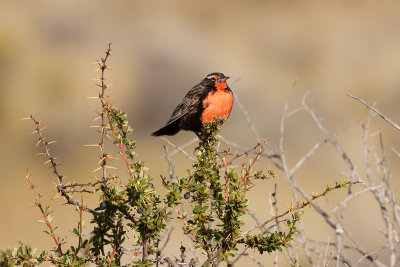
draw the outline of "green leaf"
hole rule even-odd
[[[199,214],[201,212],[201,208],[200,205],[195,205],[194,209],[193,210],[194,215],[195,214]]]
[[[74,227],[72,232],[76,235],[79,235],[79,233],[78,229],[75,228]]]

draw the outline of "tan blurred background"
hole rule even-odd
[[[188,89],[200,81],[206,74],[217,71],[231,76],[232,89],[236,92],[260,135],[266,136],[273,147],[278,147],[280,120],[290,87],[295,79],[300,78],[293,97],[292,109],[299,105],[302,95],[309,89],[313,105],[329,130],[335,131],[354,120],[365,117],[369,112],[359,104],[345,95],[348,91],[372,103],[376,101],[377,107],[395,121],[400,122],[399,100],[400,96],[400,2],[396,1],[219,1],[3,1],[0,8],[0,144],[1,150],[0,203],[0,248],[16,246],[20,239],[40,248],[52,247],[51,241],[41,232],[45,228],[36,221],[41,218],[39,212],[31,203],[32,196],[25,178],[25,169],[29,167],[34,181],[43,196],[43,201],[56,209],[54,223],[67,230],[76,223],[71,213],[72,207],[66,207],[60,199],[53,200],[55,178],[43,164],[44,159],[34,157],[36,136],[28,134],[34,130],[32,122],[19,120],[31,114],[49,124],[46,134],[59,141],[53,148],[53,153],[61,158],[61,172],[72,179],[85,181],[93,179],[98,157],[98,150],[81,146],[98,142],[98,135],[89,127],[99,103],[85,97],[98,95],[93,79],[99,76],[93,61],[103,55],[108,41],[112,41],[113,54],[109,62],[112,69],[107,76],[115,91],[110,92],[114,103],[127,112],[138,143],[138,153],[150,168],[150,172],[158,184],[159,174],[167,175],[167,163],[162,158],[162,141],[148,135],[166,122],[175,106]],[[331,147],[326,146],[299,173],[298,179],[307,190],[318,192],[326,184],[343,179],[341,172],[347,168]],[[323,136],[306,115],[300,115],[294,119],[289,119],[286,145],[289,163],[292,164],[316,142],[322,140]],[[237,105],[222,130],[222,135],[230,140],[249,147],[256,142],[239,109]],[[364,243],[367,249],[375,249],[377,237],[365,237],[365,232],[383,226],[379,220],[367,227],[360,227],[377,216],[358,212],[367,208],[357,204],[348,211],[356,217],[348,225]],[[398,149],[399,133],[379,120],[374,127],[383,131],[392,169],[397,172],[398,161],[390,151],[390,145]],[[348,152],[362,163],[362,151],[359,145],[361,130],[355,130],[340,139]],[[324,223],[310,209],[305,217],[315,235],[325,242],[329,233],[325,228],[317,228]],[[177,174],[183,174],[191,162],[176,156]],[[190,133],[183,133],[170,139],[181,145],[195,136]],[[266,198],[265,192],[255,189],[256,197]],[[262,203],[261,217],[269,216]],[[267,160],[261,168],[274,167]],[[64,235],[71,238],[68,232],[60,230]],[[400,184],[394,175],[395,187]],[[267,263],[268,254],[261,259]],[[290,195],[287,203],[294,199]]]

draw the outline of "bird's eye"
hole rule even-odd
[[[217,75],[211,75],[206,78],[213,80],[217,80],[221,77]]]

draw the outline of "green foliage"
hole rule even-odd
[[[142,246],[142,257],[134,262],[134,266],[152,266],[157,248],[153,246],[167,225],[167,220],[174,216],[174,207],[186,200],[192,207],[191,214],[177,215],[177,219],[184,218],[186,221],[183,232],[192,236],[195,247],[204,251],[210,263],[228,259],[241,243],[253,248],[257,248],[260,253],[281,250],[289,245],[296,230],[295,225],[300,217],[296,212],[287,224],[289,228],[288,233],[278,232],[255,235],[247,234],[243,240],[241,229],[247,205],[246,192],[254,179],[263,179],[275,175],[272,170],[265,174],[261,171],[255,172],[250,166],[244,165],[240,173],[228,165],[228,157],[215,152],[216,136],[222,121],[218,119],[207,124],[200,136],[199,146],[195,151],[196,161],[186,177],[180,177],[170,181],[163,177],[163,183],[168,191],[164,198],[157,194],[144,162],[137,159],[134,150],[137,142],[129,138],[134,131],[129,127],[126,114],[107,102],[104,111],[110,123],[108,127],[115,139],[114,143],[120,148],[120,154],[126,163],[129,176],[127,183],[114,176],[101,186],[101,201],[90,223],[94,226],[90,239],[82,238],[82,221],[72,231],[79,239],[78,245],[62,251],[63,240],[56,239],[51,223],[50,208],[45,206],[43,213],[48,230],[44,231],[55,238],[60,246],[53,252],[44,251],[35,257],[31,246],[23,245],[11,253],[3,254],[1,263],[5,266],[22,265],[26,263],[30,265],[38,265],[43,262],[49,262],[61,266],[78,266],[89,261],[101,266],[120,266],[123,247],[127,236],[136,236],[128,242],[134,246]],[[225,166],[225,171],[221,171],[221,166]],[[77,207],[81,215],[83,209]],[[39,195],[36,206],[40,200]]]
[[[123,247],[127,236],[135,236],[128,242],[134,246],[142,246],[142,257],[134,262],[134,266],[150,266],[155,262],[154,257],[158,248],[153,246],[167,225],[167,220],[173,218],[175,206],[185,201],[192,207],[190,214],[176,215],[176,219],[186,219],[183,232],[192,236],[195,247],[204,251],[211,263],[226,260],[242,243],[250,247],[258,249],[260,253],[281,250],[289,245],[296,230],[295,225],[300,217],[296,212],[288,223],[288,233],[278,232],[255,235],[247,234],[243,240],[241,229],[247,205],[246,192],[254,179],[263,179],[275,175],[272,170],[265,174],[261,171],[256,172],[245,164],[240,174],[228,165],[228,157],[215,152],[216,137],[222,120],[208,123],[201,134],[199,145],[195,152],[197,159],[187,176],[168,181],[163,176],[163,184],[168,190],[165,197],[161,197],[156,191],[143,161],[138,160],[134,151],[137,142],[129,138],[133,131],[129,126],[125,113],[107,103],[104,110],[110,124],[108,128],[115,139],[114,143],[120,148],[120,155],[125,160],[129,178],[125,184],[122,179],[112,177],[100,187],[102,192],[99,206],[95,210],[91,223],[94,227],[90,238],[86,239],[82,237],[82,221],[72,231],[79,239],[78,245],[62,251],[63,240],[57,239],[60,249],[56,248],[54,252],[44,251],[35,256],[31,247],[23,244],[11,253],[3,253],[2,262],[4,266],[22,265],[26,263],[30,265],[38,265],[44,262],[49,262],[61,266],[78,266],[89,261],[101,266],[120,266]],[[46,206],[43,210],[44,220],[40,221],[47,225],[46,233],[55,238],[55,229],[51,225],[50,208]],[[77,207],[79,213],[82,214],[82,207]],[[40,203],[39,195],[34,204]]]
[[[270,170],[266,175],[261,171],[256,172],[245,165],[240,174],[233,168],[227,168],[227,157],[222,157],[215,152],[215,146],[218,141],[216,137],[222,121],[216,118],[216,122],[209,122],[201,133],[199,146],[196,150],[197,161],[193,164],[193,169],[188,171],[188,177],[177,179],[171,183],[164,181],[164,183],[170,191],[169,199],[179,199],[180,195],[175,194],[186,190],[193,208],[191,214],[183,217],[187,220],[183,233],[192,235],[195,247],[200,248],[208,255],[214,255],[210,263],[224,260],[235,251],[240,243],[244,243],[248,246],[259,249],[260,253],[266,251],[271,252],[275,250],[281,250],[289,245],[293,235],[296,231],[295,225],[301,216],[297,214],[290,223],[289,233],[280,232],[261,234],[250,239],[250,235],[246,235],[246,242],[241,242],[243,221],[247,206],[246,192],[254,179],[264,179],[276,174]],[[225,166],[225,172],[220,171],[220,166]]]
[[[119,266],[122,253],[122,245],[125,240],[126,232],[133,232],[137,236],[133,245],[138,246],[142,245],[145,249],[142,259],[135,263],[139,266],[146,266],[150,264],[148,256],[155,253],[155,249],[150,244],[159,237],[161,232],[166,226],[166,222],[171,214],[171,208],[180,202],[167,198],[163,199],[156,192],[152,183],[152,179],[149,175],[143,161],[139,161],[135,157],[134,149],[136,145],[135,141],[128,138],[133,132],[128,124],[126,114],[115,107],[107,105],[105,112],[109,118],[110,124],[110,128],[115,139],[114,143],[120,145],[122,157],[126,160],[129,177],[128,183],[124,184],[120,179],[118,183],[108,183],[104,186],[102,200],[105,204],[97,209],[102,211],[99,215],[95,215],[92,222],[96,225],[93,232],[93,236],[89,242],[92,246],[91,251],[94,255],[104,254],[104,247],[109,245],[113,246],[113,252],[115,252],[115,263]],[[125,218],[125,223],[121,222]]]
[[[297,232],[296,224],[300,219],[301,213],[295,211],[292,215],[292,219],[286,221],[286,225],[288,228],[288,232],[277,231],[264,234],[253,235],[251,234],[247,234],[243,242],[244,243],[251,248],[255,248],[258,249],[259,253],[262,254],[266,252],[270,253],[276,250],[282,251],[282,248],[288,247],[293,239],[293,235]]]

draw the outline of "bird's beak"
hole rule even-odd
[[[219,81],[224,82],[230,78],[229,76],[225,76],[219,79],[221,80]]]

